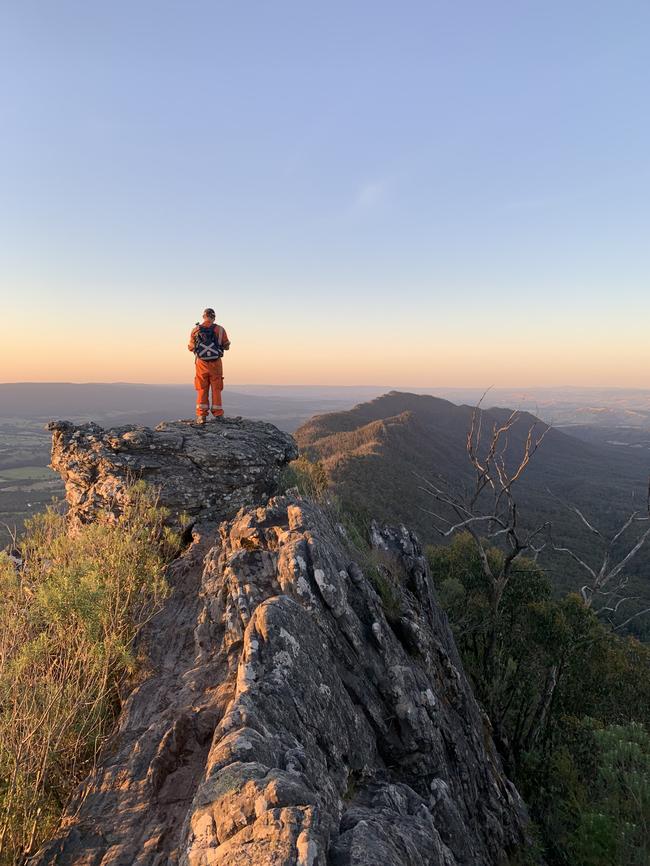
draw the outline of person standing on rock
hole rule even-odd
[[[224,415],[222,405],[223,375],[222,356],[224,351],[229,349],[230,343],[224,327],[215,323],[215,311],[211,308],[206,308],[203,313],[203,321],[195,326],[191,332],[188,349],[195,354],[195,378],[194,382],[197,393],[196,420],[197,424],[206,424],[209,409],[215,418]],[[210,390],[212,399],[210,410]]]

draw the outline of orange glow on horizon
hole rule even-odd
[[[389,357],[378,357],[376,345],[344,347],[333,357],[326,347],[315,344],[311,349],[277,350],[272,359],[260,358],[254,347],[233,341],[233,349],[223,358],[226,388],[240,384],[337,386],[358,385],[429,387],[473,387],[487,385],[506,387],[522,387],[571,385],[611,387],[650,387],[645,371],[650,367],[650,351],[631,351],[629,347],[611,346],[594,359],[594,353],[559,351],[551,360],[542,351],[522,350],[517,347],[498,347],[489,352],[475,346],[412,347],[396,351]],[[0,351],[0,382],[122,382],[164,384],[191,383],[193,378],[193,356],[186,350],[173,348],[163,354],[153,348],[122,348],[116,357],[98,357],[82,346],[73,351],[44,340],[45,364],[41,357],[25,357],[18,346],[4,345]]]
[[[223,319],[233,346],[224,358],[225,389],[245,384],[334,386],[439,387],[533,387],[573,385],[587,387],[649,387],[650,349],[643,316],[618,329],[615,322],[582,321],[579,329],[569,321],[556,320],[550,312],[536,321],[514,322],[505,337],[496,318],[481,321],[408,319],[404,312],[389,329],[383,319],[300,319],[295,311],[278,311],[274,322],[262,322],[243,313]],[[166,318],[153,328],[149,320],[140,316],[94,319],[92,328],[86,327],[82,309],[50,318],[38,337],[38,352],[27,351],[24,329],[13,328],[0,343],[0,382],[123,382],[161,384],[193,383],[193,357],[186,347],[192,320],[182,326]]]

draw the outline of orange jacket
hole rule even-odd
[[[218,332],[217,336],[220,340],[222,346],[224,350],[229,349],[230,343],[225,329],[220,325],[215,324],[212,326],[216,329],[220,329],[220,335]],[[188,346],[188,350],[192,352],[194,351],[196,334],[197,334],[201,325],[196,325],[191,332]]]

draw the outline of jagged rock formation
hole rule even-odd
[[[148,677],[125,699],[118,729],[95,770],[71,802],[58,835],[31,862],[35,865],[132,866],[498,866],[525,840],[525,814],[518,793],[504,775],[485,719],[471,695],[445,616],[436,604],[427,567],[416,539],[407,529],[373,528],[374,555],[355,553],[334,520],[317,505],[289,494],[243,509],[222,524],[195,524],[193,543],[169,571],[174,591],[162,612],[151,623],[141,647],[149,659]]]
[[[77,426],[67,421],[53,421],[47,426],[52,432],[52,467],[63,476],[71,523],[92,521],[98,510],[118,512],[124,503],[125,492],[130,481],[141,478],[160,489],[161,504],[168,507],[173,518],[185,513],[193,520],[217,520],[234,516],[241,507],[264,499],[276,488],[281,468],[298,454],[291,435],[282,432],[271,424],[239,418],[224,418],[200,427],[190,421],[163,422],[154,429],[130,425],[105,430],[93,423]]]

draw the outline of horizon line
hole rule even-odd
[[[616,391],[650,391],[650,387],[619,385],[591,385],[569,384],[535,385],[522,385],[516,384],[487,386],[483,385],[430,385],[424,386],[402,385],[347,384],[295,383],[286,384],[246,382],[233,383],[232,392],[238,388],[317,389],[367,389],[393,391],[406,391],[415,392],[425,390],[445,390],[466,391],[483,390],[487,392],[497,390],[578,390],[601,391],[605,390]],[[0,386],[51,385],[85,386],[90,385],[96,386],[157,387],[192,388],[190,383],[167,382],[163,383],[114,381],[77,381],[55,380],[23,380],[25,381],[0,382]]]

